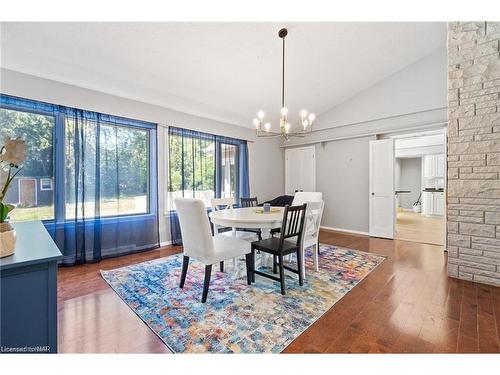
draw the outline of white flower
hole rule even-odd
[[[11,138],[7,136],[4,139],[4,148],[2,154],[0,154],[0,159],[4,162],[8,163],[17,167],[21,165],[25,161],[26,157],[26,145],[24,140],[19,137],[15,138]]]

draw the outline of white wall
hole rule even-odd
[[[254,130],[191,115],[168,109],[168,103],[163,107],[123,98],[59,82],[5,69],[0,69],[0,93],[73,107],[162,124],[185,128],[242,139],[249,140],[249,160],[250,190],[252,195],[256,195],[261,200],[270,199],[282,194],[284,190],[284,152],[279,146],[279,139],[265,139],[256,138]],[[167,152],[165,139],[164,128],[160,127],[158,133],[159,172],[160,238],[163,243],[170,240],[168,223],[163,215],[165,211],[165,204],[164,193],[166,189],[166,165],[163,160]]]
[[[322,226],[333,228],[353,230],[363,232],[368,232],[369,219],[368,214],[369,194],[368,190],[369,174],[369,140],[375,137],[365,137],[346,140],[335,141],[316,145],[316,182],[317,190],[322,192],[325,203],[325,209],[322,221]]]
[[[325,215],[322,225],[349,230],[368,231],[368,139],[374,139],[378,135],[410,129],[441,128],[447,121],[447,63],[446,46],[387,78],[319,116],[315,126],[317,130],[305,139],[293,140],[286,146],[323,142],[324,146],[323,156],[317,158],[317,170],[318,190],[322,189],[324,196],[329,197],[325,206]],[[341,161],[347,163],[348,171],[341,165]],[[321,153],[321,146],[317,145],[317,152]]]

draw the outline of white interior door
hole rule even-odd
[[[294,195],[295,191],[316,191],[315,180],[316,165],[315,164],[315,147],[308,147],[288,149],[285,152],[285,178],[286,182],[285,185],[286,194],[290,195]]]
[[[315,161],[315,147],[302,148],[301,153],[302,166],[301,171],[301,191],[312,192],[316,191],[315,181],[315,172],[316,168]]]
[[[370,168],[369,179],[369,184],[370,188],[369,195],[369,232],[371,236],[389,238],[394,238],[395,210],[394,163],[394,139],[370,140],[369,151]]]

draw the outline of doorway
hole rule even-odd
[[[445,208],[446,184],[446,158],[445,129],[437,129],[415,133],[394,135],[370,141],[370,236],[398,239],[444,246],[446,242],[446,212]]]
[[[443,246],[445,241],[445,135],[443,131],[411,134],[395,139],[395,165],[396,207],[395,238],[403,240],[439,245]]]

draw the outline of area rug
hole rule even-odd
[[[298,280],[291,274],[286,276],[286,296],[281,296],[279,283],[256,275],[256,283],[247,286],[244,260],[239,261],[237,265],[242,271],[239,275],[229,268],[233,262],[227,262],[225,273],[213,271],[207,302],[202,305],[201,300],[204,272],[204,266],[193,259],[190,263],[184,288],[178,286],[182,262],[182,253],[172,256],[108,271],[101,271],[102,276],[123,300],[161,339],[175,353],[279,353],[379,265],[386,257],[368,253],[322,244],[320,258],[320,272],[314,271],[311,250],[306,250],[306,279],[302,288],[298,284]]]

